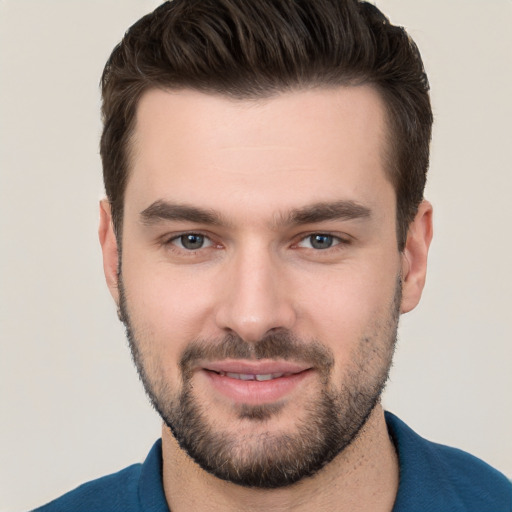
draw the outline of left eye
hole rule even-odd
[[[317,233],[308,236],[301,240],[298,245],[300,247],[311,248],[319,250],[323,250],[331,248],[333,246],[337,245],[341,242],[340,238],[327,234]]]
[[[172,239],[171,242],[181,248],[192,251],[192,250],[196,250],[211,246],[212,244],[211,240],[205,236],[200,234],[194,233],[186,233]]]

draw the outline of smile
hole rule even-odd
[[[249,361],[226,360],[215,362],[208,362],[198,369],[198,373],[207,385],[208,392],[213,393],[231,403],[258,405],[280,401],[304,388],[305,381],[311,378],[314,374],[313,369],[303,364],[284,361]]]
[[[225,372],[221,371],[219,372],[215,372],[222,376],[223,376],[244,381],[267,381],[287,376],[291,375],[291,373],[281,373],[259,374],[251,374],[241,373]]]

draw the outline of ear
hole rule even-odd
[[[432,206],[429,202],[424,200],[420,205],[417,213],[408,230],[407,238],[404,250],[402,254],[402,292],[401,313],[406,313],[412,310],[419,303],[425,283],[427,266],[427,260],[429,247],[433,236],[433,225],[432,221],[433,211]]]
[[[116,237],[114,231],[110,204],[107,199],[100,200],[100,219],[98,232],[103,256],[103,265],[106,281],[111,294],[117,305],[119,305],[118,274],[119,255]]]

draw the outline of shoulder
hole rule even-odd
[[[389,431],[397,449],[400,465],[400,484],[395,511],[404,510],[443,510],[486,512],[512,511],[512,484],[504,475],[483,461],[464,451],[428,441],[417,434],[400,420],[389,413],[385,413]]]
[[[162,461],[161,438],[153,445],[143,464],[134,464],[116,473],[88,482],[33,512],[140,512],[144,510],[155,512],[169,512],[162,484]]]
[[[90,512],[94,511],[125,512],[134,512],[140,509],[137,490],[142,464],[135,464],[118,472],[83,484],[53,501],[32,512]]]
[[[432,453],[432,460],[442,472],[440,476],[444,479],[444,487],[449,487],[457,493],[460,501],[473,507],[478,503],[478,510],[512,511],[512,484],[503,474],[480,459],[464,451],[435,443],[430,443],[429,449]]]

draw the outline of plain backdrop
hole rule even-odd
[[[21,511],[39,505],[83,482],[143,460],[160,430],[159,418],[149,406],[132,365],[122,329],[104,282],[96,230],[102,186],[98,143],[100,132],[98,82],[105,60],[128,26],[159,3],[153,0],[0,0],[0,332],[0,511]],[[427,196],[435,207],[435,238],[432,246],[427,288],[419,308],[401,319],[398,353],[383,403],[425,437],[470,451],[512,477],[512,348],[512,209],[510,199],[512,187],[512,97],[512,2],[508,0],[377,0],[394,23],[407,27],[421,49],[432,86],[432,99],[436,119]]]

